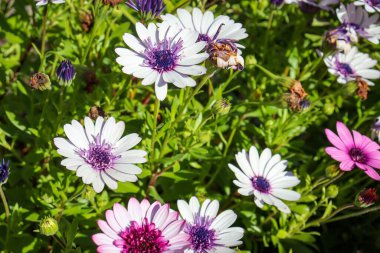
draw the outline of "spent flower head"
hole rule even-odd
[[[357,195],[355,201],[355,205],[359,207],[365,208],[370,206],[374,204],[379,198],[379,197],[376,192],[376,188],[369,188],[363,190],[358,194]]]
[[[33,89],[44,91],[45,90],[51,90],[51,82],[49,76],[43,73],[34,73],[30,78],[29,82],[29,86]]]

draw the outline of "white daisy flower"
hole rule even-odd
[[[199,76],[206,73],[206,68],[202,66],[197,65],[208,58],[208,53],[198,53],[203,50],[206,44],[205,42],[197,42],[198,35],[195,31],[187,30],[180,30],[178,26],[169,25],[167,22],[163,22],[158,29],[155,24],[150,23],[147,28],[140,23],[136,24],[137,37],[127,33],[123,36],[124,41],[131,49],[122,48],[118,48],[114,51],[120,56],[115,60],[123,66],[122,71],[127,74],[130,74],[138,78],[143,78],[142,85],[148,85],[155,84],[155,90],[157,98],[161,100],[165,99],[167,95],[167,84],[171,83],[180,88],[184,88],[187,86],[195,87],[197,83],[188,75]]]
[[[373,13],[377,11],[378,12],[380,12],[380,1],[378,0],[358,0],[354,2],[355,5],[360,6],[364,6],[365,10],[368,12]]]
[[[371,16],[361,7],[357,7],[353,4],[345,5],[341,4],[340,8],[336,11],[338,19],[343,24],[336,29],[336,33],[340,34],[340,38],[349,38],[344,40],[348,43],[355,42],[357,41],[357,35],[368,40],[373,43],[378,44],[380,36],[380,26],[377,25],[379,16],[375,14]],[[353,41],[352,37],[356,37],[356,41]]]
[[[346,54],[338,52],[325,58],[324,61],[330,73],[338,77],[337,81],[340,83],[345,84],[351,81],[355,81],[361,79],[365,81],[368,85],[374,85],[374,83],[368,79],[380,79],[380,70],[371,69],[377,64],[377,61],[370,58],[368,54],[360,53],[356,47],[354,47]]]
[[[189,235],[190,246],[183,252],[188,253],[233,253],[237,251],[229,248],[242,244],[241,238],[243,237],[244,229],[237,227],[229,227],[237,220],[237,215],[231,210],[224,211],[218,215],[219,203],[217,200],[212,200],[206,199],[201,206],[197,198],[192,196],[189,203],[183,200],[178,200],[177,205],[182,218],[187,221],[183,232]]]
[[[254,195],[256,205],[261,208],[263,207],[264,203],[276,206],[281,211],[285,213],[290,213],[290,209],[281,199],[292,201],[296,201],[300,198],[300,194],[294,191],[286,189],[285,188],[296,186],[300,182],[298,178],[293,175],[293,173],[285,171],[287,164],[287,160],[281,160],[281,156],[277,154],[272,157],[271,150],[267,148],[262,152],[260,156],[256,148],[252,146],[249,151],[249,155],[244,149],[236,154],[236,160],[240,168],[240,169],[229,163],[229,168],[233,171],[237,179],[233,181],[236,186],[241,187],[237,190],[240,194],[245,196]]]
[[[138,179],[136,175],[141,174],[142,170],[134,164],[145,163],[147,159],[143,157],[148,153],[142,150],[130,150],[142,140],[136,133],[133,133],[121,138],[124,132],[125,126],[124,122],[116,123],[114,118],[112,117],[106,120],[99,116],[94,124],[88,116],[84,120],[84,128],[78,121],[74,120],[71,123],[64,126],[64,130],[68,139],[65,139],[60,137],[54,138],[54,142],[58,149],[58,153],[67,158],[61,161],[61,165],[65,166],[68,170],[76,171],[76,175],[81,178],[85,184],[92,184],[94,190],[98,193],[102,191],[105,184],[112,189],[117,189],[117,181],[124,182],[129,181],[135,183]]]
[[[48,4],[49,2],[49,0],[34,0],[38,3],[36,3],[37,8],[38,6],[42,6]],[[56,4],[60,4],[65,3],[65,0],[50,0],[50,2]]]

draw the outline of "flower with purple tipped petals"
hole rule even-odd
[[[9,169],[10,161],[6,162],[4,158],[3,158],[1,163],[0,164],[0,185],[6,183],[7,180],[9,176]]]
[[[356,0],[354,3],[355,5],[360,6],[364,6],[365,10],[370,13],[379,12],[380,12],[380,0]]]
[[[188,253],[204,253],[225,252],[227,253],[236,252],[229,247],[235,247],[243,243],[239,240],[243,237],[244,229],[237,227],[229,227],[235,222],[237,215],[231,210],[224,211],[218,215],[219,203],[217,200],[212,200],[206,199],[201,206],[197,198],[192,196],[189,203],[183,200],[178,200],[177,204],[182,218],[186,220],[186,225],[184,229],[184,232],[189,235],[190,246],[183,252]]]
[[[361,79],[365,81],[368,85],[372,86],[375,84],[368,79],[380,79],[380,70],[371,69],[377,65],[377,61],[370,58],[368,54],[360,53],[357,48],[354,47],[346,54],[338,52],[325,58],[324,61],[330,73],[338,77],[338,83],[345,84],[351,81],[355,81]]]
[[[114,190],[118,187],[118,181],[123,182],[136,182],[138,179],[136,175],[140,174],[142,170],[134,164],[137,164],[146,162],[146,151],[140,150],[132,150],[142,139],[135,133],[127,135],[121,138],[124,132],[125,126],[124,122],[116,122],[112,116],[107,120],[99,116],[94,124],[92,120],[87,116],[84,120],[84,128],[78,121],[74,120],[71,123],[64,126],[64,130],[68,139],[65,139],[60,137],[54,138],[54,143],[58,149],[58,153],[66,158],[60,163],[69,170],[76,171],[76,175],[81,178],[85,184],[92,184],[94,190],[98,193],[102,191],[105,185]]]
[[[343,171],[350,171],[356,167],[360,168],[362,170],[369,176],[375,180],[380,181],[380,175],[373,168],[380,169],[380,146],[375,142],[366,136],[361,134],[353,129],[352,135],[350,131],[342,122],[337,122],[336,125],[338,135],[328,129],[325,129],[326,135],[333,147],[327,147],[325,150],[332,158],[340,163],[340,169]]]
[[[122,70],[124,73],[132,75],[138,78],[142,78],[142,85],[149,85],[154,84],[156,96],[159,100],[163,100],[167,97],[168,83],[172,83],[179,88],[192,87],[196,86],[196,81],[189,76],[199,76],[206,73],[206,68],[198,65],[209,57],[207,53],[199,53],[205,48],[206,42],[197,42],[197,32],[189,30],[180,30],[177,26],[173,26],[166,22],[163,22],[158,29],[152,22],[146,28],[142,23],[137,23],[136,27],[138,38],[128,33],[124,34],[123,39],[130,49],[124,48],[116,48],[116,53],[120,56],[115,60],[123,66]]]
[[[60,85],[66,86],[70,85],[75,77],[76,72],[70,60],[65,60],[61,62],[56,71],[57,77]]]
[[[276,6],[281,5],[284,3],[284,0],[271,0],[271,3],[274,5],[278,5]]]
[[[34,0],[37,2],[36,5],[37,7],[41,6],[46,5],[49,3],[49,0]],[[65,0],[50,0],[51,3],[56,4],[60,4],[65,3]]]
[[[97,246],[97,252],[102,253],[114,252],[131,253],[167,253],[182,252],[188,245],[189,236],[182,231],[186,222],[179,218],[178,212],[171,210],[168,204],[161,205],[158,201],[151,204],[145,199],[140,203],[135,198],[131,198],[128,203],[127,209],[118,203],[115,203],[112,210],[107,210],[105,214],[107,220],[99,220],[98,224],[103,233],[99,233],[92,236],[92,239]]]
[[[135,10],[140,13],[143,17],[152,16],[150,17],[156,18],[160,15],[165,8],[165,3],[161,0],[128,0],[126,3],[129,7]]]
[[[233,171],[237,179],[233,181],[235,185],[239,187],[238,191],[240,194],[245,196],[254,195],[256,204],[259,208],[263,207],[264,203],[276,206],[281,211],[285,213],[290,213],[290,209],[281,199],[292,201],[296,201],[300,198],[300,194],[294,191],[286,189],[285,188],[296,186],[300,182],[298,178],[294,176],[291,172],[285,170],[287,166],[287,160],[281,160],[281,156],[277,154],[272,156],[271,150],[267,148],[260,155],[255,147],[251,146],[248,154],[244,149],[236,154],[236,160],[240,168],[238,168],[232,164],[228,164],[229,168]]]

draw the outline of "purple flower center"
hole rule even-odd
[[[275,5],[279,5],[283,4],[284,0],[271,0],[271,3]]]
[[[357,148],[351,148],[351,151],[350,149],[349,154],[354,162],[365,164],[367,161],[368,160],[366,155],[361,149]]]
[[[378,7],[376,6],[380,5],[380,0],[366,0],[365,2],[371,6],[373,6]]]
[[[165,239],[160,230],[156,228],[154,223],[149,223],[145,217],[143,224],[139,225],[136,221],[132,221],[130,226],[120,233],[119,235],[122,239],[114,240],[113,244],[120,249],[122,253],[162,253],[167,249],[169,245],[169,241]]]
[[[344,77],[348,77],[354,74],[354,72],[350,65],[345,63],[336,62],[337,71],[341,73]]]
[[[79,153],[92,168],[96,170],[105,170],[111,168],[113,165],[115,160],[121,156],[116,156],[112,154],[112,147],[110,144],[104,143],[100,143],[100,139],[101,138],[97,137],[95,139],[95,143],[90,143],[89,149],[87,150],[81,150]]]
[[[210,222],[205,222],[199,221],[201,222],[196,222],[196,224],[194,225],[190,225],[185,229],[186,233],[190,235],[191,249],[192,249],[197,253],[202,253],[207,252],[210,250],[212,250],[215,245],[214,243],[216,239],[216,235],[215,230],[209,228]]]
[[[178,62],[180,58],[179,54],[183,47],[183,41],[179,40],[172,45],[171,44],[171,40],[167,39],[155,45],[154,46],[151,42],[149,38],[146,42],[148,46],[145,52],[146,59],[145,63],[160,73],[167,72],[172,70],[176,67]]]
[[[259,177],[254,177],[252,180],[252,184],[254,188],[258,191],[262,193],[269,193],[271,189],[271,186],[267,179],[261,176],[257,176]]]

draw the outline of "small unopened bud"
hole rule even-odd
[[[80,15],[81,26],[84,32],[89,32],[91,28],[92,27],[94,22],[94,18],[92,14],[93,13],[87,12],[82,12]]]
[[[360,78],[357,78],[357,94],[362,101],[366,100],[368,97],[368,92],[369,88],[367,82],[364,80]]]
[[[76,72],[70,60],[65,60],[61,62],[56,71],[57,76],[59,84],[63,86],[67,86],[71,85],[72,82],[75,77]]]
[[[49,89],[48,90],[52,89],[51,88],[51,84],[49,76],[43,73],[36,73],[30,77],[29,85],[32,89],[41,90],[41,91]]]
[[[331,178],[332,178],[338,175],[340,171],[340,169],[335,165],[331,165],[329,166],[325,169],[325,173],[326,177]]]
[[[83,198],[89,201],[93,201],[96,195],[96,193],[92,187],[90,186],[86,186],[85,190],[84,191],[82,197],[83,195]]]
[[[339,189],[337,185],[331,185],[327,187],[326,193],[327,197],[332,198],[336,198],[339,192]]]
[[[308,94],[307,94],[299,81],[295,80],[294,80],[292,85],[289,90],[290,92],[284,94],[284,98],[291,110],[296,112],[304,110],[310,107],[310,100],[307,99]]]
[[[209,58],[214,65],[219,68],[226,69],[243,70],[244,68],[244,60],[239,51],[236,45],[233,40],[217,40],[209,45],[207,49],[208,54],[210,55]]]
[[[109,5],[113,7],[121,3],[121,0],[102,0],[103,4],[105,5]]]
[[[335,106],[333,102],[329,101],[328,101],[324,104],[323,108],[323,112],[327,115],[331,115],[333,114],[335,110]]]
[[[6,162],[4,158],[3,158],[1,163],[0,164],[0,185],[5,184],[7,182],[9,175],[9,169],[10,161]]]
[[[103,109],[97,106],[92,106],[89,111],[88,115],[91,119],[96,120],[99,116],[104,117],[105,117],[105,113],[104,113]]]
[[[224,115],[228,114],[231,108],[231,104],[228,99],[223,98],[216,101],[213,107],[216,114]]]
[[[372,205],[378,200],[378,196],[375,188],[369,188],[362,191],[356,196],[355,203],[356,206],[364,208],[368,207]]]
[[[55,235],[58,231],[58,223],[54,218],[50,217],[45,217],[40,223],[40,233],[44,235],[49,236]]]

